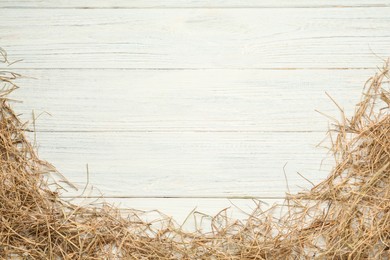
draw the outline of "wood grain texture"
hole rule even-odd
[[[13,67],[34,68],[65,68],[69,69],[86,68],[173,69],[213,69],[220,68],[257,69],[273,69],[303,68],[308,69],[329,68],[372,68],[381,61],[376,55],[383,57],[390,56],[390,20],[388,15],[390,8],[386,7],[374,8],[367,9],[361,8],[320,8],[228,9],[99,9],[78,9],[34,10],[4,9],[1,16],[0,36],[2,47],[8,50],[13,59],[24,59],[24,62],[17,63]]]
[[[89,185],[98,189],[88,195],[101,195],[111,197],[212,197],[241,197],[282,197],[288,191],[283,168],[287,162],[285,169],[291,191],[299,190],[298,185],[307,188],[312,186],[296,173],[298,171],[307,178],[315,182],[327,176],[331,167],[331,157],[323,161],[326,157],[325,149],[315,147],[324,137],[324,133],[261,133],[238,133],[211,132],[197,133],[191,132],[155,133],[110,132],[96,133],[38,133],[39,155],[53,164],[73,183],[79,187],[79,191],[70,191],[66,196],[80,195],[88,179],[86,163],[89,167]]]
[[[389,2],[384,0],[318,0],[314,1],[310,0],[296,0],[292,1],[288,0],[264,0],[260,1],[256,0],[215,0],[211,1],[203,0],[193,0],[189,1],[175,0],[130,0],[132,1],[124,0],[70,0],[2,0],[0,3],[0,8],[122,8],[120,9],[127,8],[303,8],[323,8],[360,7],[373,7],[390,6]]]
[[[202,227],[205,231],[210,230],[211,218],[225,209],[224,216],[233,219],[245,220],[260,204],[262,210],[268,210],[272,206],[281,205],[284,200],[276,199],[264,199],[260,201],[248,199],[225,199],[179,198],[171,199],[151,198],[147,199],[139,198],[105,198],[99,201],[91,199],[77,199],[71,201],[80,205],[91,205],[100,206],[102,202],[109,203],[121,208],[124,216],[131,215],[135,211],[141,219],[148,222],[153,225],[159,225],[158,221],[163,217],[171,217],[177,224],[182,226],[186,231],[193,231],[195,227]],[[276,216],[282,212],[286,212],[281,209],[276,209],[274,212]]]
[[[24,59],[10,68],[31,77],[17,80],[21,88],[12,97],[25,102],[14,106],[24,119],[30,119],[32,109],[36,115],[46,111],[53,116],[41,115],[36,124],[40,156],[52,163],[80,190],[65,192],[63,196],[72,198],[80,194],[88,182],[87,196],[101,197],[124,208],[135,208],[148,211],[158,209],[181,222],[195,206],[199,211],[212,215],[232,204],[224,198],[230,197],[240,208],[249,209],[255,205],[248,197],[265,198],[271,204],[281,198],[288,189],[284,173],[285,169],[290,191],[294,192],[312,185],[296,174],[297,171],[315,183],[323,179],[332,167],[332,160],[323,149],[314,147],[325,137],[328,120],[313,110],[317,109],[338,119],[339,112],[325,94],[325,90],[351,114],[365,81],[382,62],[381,57],[390,56],[390,5],[388,1],[368,0],[347,1],[271,0],[164,1],[86,0],[75,1],[53,0],[16,1],[2,0],[0,4],[0,45],[8,51],[11,60]],[[241,218],[240,211],[232,209],[232,216]],[[151,221],[157,215],[146,215]],[[86,163],[90,169],[87,177]],[[34,133],[28,133],[33,140]]]
[[[120,70],[16,70],[20,73],[29,77],[17,81],[20,87],[11,97],[24,102],[12,104],[24,120],[31,120],[33,109],[37,116],[46,111],[52,115],[43,114],[36,121],[36,131],[42,131],[119,132],[236,132],[238,137],[243,132],[272,132],[313,131],[326,132],[330,120],[314,110],[316,109],[335,118],[340,119],[340,112],[324,92],[328,93],[343,106],[349,116],[359,99],[365,80],[373,74],[375,70],[318,70],[314,71],[298,70],[255,71],[251,70],[202,70],[198,71]]]

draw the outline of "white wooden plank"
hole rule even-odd
[[[101,207],[103,202],[120,207],[122,215],[131,219],[140,219],[148,223],[153,227],[157,229],[162,227],[160,221],[170,219],[177,225],[187,232],[191,232],[201,228],[203,232],[207,232],[211,231],[211,224],[214,216],[219,215],[218,221],[226,220],[230,223],[237,221],[245,221],[256,210],[257,215],[263,213],[268,214],[271,206],[277,206],[271,211],[275,217],[279,217],[282,213],[286,212],[285,208],[277,207],[283,204],[284,200],[280,199],[265,199],[261,200],[241,199],[213,199],[191,198],[167,199],[153,198],[149,199],[135,198],[103,198],[98,200],[75,198],[70,201],[82,206],[92,206]]]
[[[384,0],[319,0],[315,1],[309,0],[264,0],[260,1],[256,0],[215,0],[211,1],[203,0],[190,1],[174,0],[134,0],[130,1],[126,0],[71,0],[73,1],[65,0],[2,0],[0,3],[0,8],[15,8],[19,7],[26,8],[222,8],[276,8],[288,8],[315,7],[319,8],[328,7],[367,7],[390,6],[389,2]]]
[[[73,191],[63,195],[68,196],[79,195],[85,185],[87,178],[86,164],[89,165],[89,184],[101,192],[85,193],[91,195],[101,194],[108,197],[245,197],[281,197],[287,190],[283,167],[288,162],[285,169],[291,191],[299,190],[298,185],[308,188],[312,186],[296,174],[297,170],[309,179],[315,182],[327,176],[331,163],[326,160],[320,168],[321,161],[325,156],[325,149],[314,148],[324,137],[324,133],[258,133],[238,133],[211,132],[195,133],[191,132],[151,133],[52,133],[38,133],[39,155],[55,165],[72,182],[81,189],[77,192]]]
[[[340,114],[337,108],[326,95],[325,91],[331,95],[350,115],[359,99],[364,82],[376,71],[372,70],[339,70],[335,71],[323,70],[287,70],[265,71],[241,70],[203,70],[197,71],[175,70],[171,71],[125,70],[18,70],[21,74],[32,77],[18,80],[20,87],[11,97],[24,102],[12,104],[17,112],[22,114],[23,120],[30,120],[32,110],[38,115],[45,111],[52,115],[43,114],[36,122],[36,130],[41,131],[144,131],[164,132],[183,131],[191,132],[218,131],[240,132],[245,131],[324,131],[328,128],[328,119],[313,110],[317,110],[339,119]]]
[[[97,199],[80,199],[82,198],[72,199],[72,202],[81,205],[90,205],[100,207],[102,202],[111,204],[122,209],[123,216],[131,216],[135,213],[143,220],[158,226],[160,220],[167,217],[173,219],[176,224],[181,226],[188,231],[193,231],[194,228],[202,226],[203,230],[205,231],[210,229],[211,218],[215,216],[223,210],[227,210],[222,215],[228,217],[231,221],[236,220],[246,221],[248,215],[253,213],[259,204],[263,211],[269,210],[271,206],[282,205],[283,199],[265,199],[261,200],[241,199],[224,199],[180,198],[151,198],[147,199],[143,198],[108,198]],[[275,209],[274,213],[277,218],[282,209]]]
[[[36,68],[146,68],[150,69],[197,68],[209,69],[214,68],[346,68],[373,68],[381,61],[376,55],[383,57],[390,56],[390,23],[388,7],[366,9],[362,8],[328,8],[236,9],[134,9],[129,10],[115,9],[60,9],[56,10],[4,9],[0,17],[0,34],[2,47],[8,50],[13,59],[24,59],[24,62],[17,63],[13,67]]]

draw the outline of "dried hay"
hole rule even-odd
[[[328,178],[309,191],[287,196],[283,207],[286,213],[281,218],[275,218],[271,211],[263,212],[259,206],[245,221],[229,220],[222,213],[213,219],[210,233],[199,230],[192,232],[185,231],[167,218],[162,218],[158,227],[142,220],[135,211],[124,219],[117,208],[106,205],[101,207],[77,206],[62,199],[52,186],[57,184],[48,182],[45,174],[55,171],[54,167],[38,158],[32,146],[25,136],[23,125],[8,104],[7,95],[16,88],[13,81],[18,75],[3,71],[0,76],[3,87],[0,93],[0,161],[0,254],[1,258],[34,259],[314,259],[389,259],[390,237],[390,117],[389,112],[390,94],[382,87],[389,75],[388,63],[378,73],[367,81],[362,98],[353,117],[342,121],[331,134],[333,142],[332,150],[336,160],[336,165]]]

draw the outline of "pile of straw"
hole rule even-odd
[[[77,206],[60,198],[58,191],[61,187],[45,178],[46,174],[56,171],[51,165],[38,159],[24,132],[25,126],[9,106],[8,94],[16,88],[13,82],[18,75],[4,71],[0,72],[0,81],[3,85],[0,95],[0,249],[0,258],[33,259],[314,259],[390,259],[390,117],[389,113],[390,95],[383,87],[389,74],[389,68],[387,63],[376,75],[367,81],[362,98],[352,119],[343,118],[331,134],[333,142],[332,150],[336,160],[336,164],[329,177],[311,190],[294,195],[287,195],[283,208],[285,213],[276,219],[272,211],[263,211],[259,206],[245,221],[229,220],[222,215],[216,216],[211,224],[211,230],[206,232],[199,229],[192,232],[185,231],[168,219],[162,219],[157,227],[140,219],[135,211],[125,217],[114,207]]]

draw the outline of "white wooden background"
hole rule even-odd
[[[329,120],[314,109],[338,118],[340,113],[324,92],[328,92],[351,114],[365,81],[390,53],[390,1],[382,0],[317,1],[301,0],[228,0],[224,1],[134,0],[73,0],[0,0],[0,46],[7,50],[11,60],[24,59],[12,65],[12,70],[27,76],[17,81],[21,87],[12,97],[24,101],[13,105],[25,120],[30,119],[32,110],[41,115],[35,124],[40,156],[54,164],[80,190],[64,193],[66,197],[78,196],[87,181],[86,163],[89,165],[89,187],[96,187],[89,194],[93,196],[103,195],[107,200],[121,206],[148,210],[159,209],[181,221],[194,207],[212,215],[230,204],[228,198],[244,207],[252,205],[252,197],[271,203],[283,197],[287,189],[283,166],[292,192],[312,185],[298,175],[297,171],[315,183],[327,175],[332,164],[325,150],[315,146],[325,137]]]

